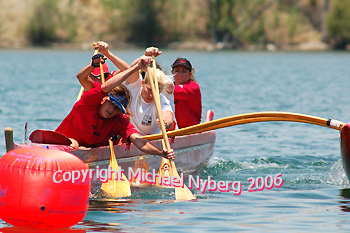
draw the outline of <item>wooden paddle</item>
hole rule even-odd
[[[307,115],[297,113],[285,112],[258,112],[254,113],[251,113],[232,116],[219,119],[180,129],[168,132],[168,137],[180,136],[208,131],[236,125],[251,123],[255,122],[272,121],[282,121],[299,122],[313,124],[330,128],[340,130],[345,123],[341,122],[336,122],[339,124],[333,124],[329,125],[328,119]],[[154,135],[148,135],[142,137],[148,140],[157,140],[162,138],[162,134],[156,134]]]
[[[153,59],[153,70],[154,78],[152,78],[149,65],[148,67],[147,65],[147,69],[150,80],[153,95],[156,106],[158,116],[159,120],[159,123],[163,138],[165,146],[168,151],[171,150],[170,145],[167,134],[165,129],[164,122],[162,116],[160,102],[159,94],[158,81],[156,71],[156,66],[154,56]],[[175,196],[176,200],[189,200],[196,199],[195,197],[185,184],[183,187],[175,187]],[[169,161],[170,167],[174,175],[175,176],[180,180],[181,180],[176,168],[174,161],[173,162],[170,158],[168,161]]]
[[[143,172],[148,173],[148,165],[144,157],[142,156],[138,156],[137,160],[134,163],[134,167],[132,168],[134,172],[135,174],[139,168],[142,172],[143,169]],[[150,185],[150,183],[148,182],[141,182],[141,176],[137,176],[136,178],[133,176],[132,175],[130,182],[129,182],[131,186],[138,187],[145,187]]]
[[[121,178],[118,176],[118,180],[115,180],[115,176],[113,172],[112,174],[112,179],[107,181],[107,182],[102,184],[101,189],[105,192],[110,196],[117,197],[126,197],[131,195],[131,190],[129,182],[123,173]],[[113,141],[109,140],[110,151],[111,153],[110,162],[109,166],[113,169],[117,171],[118,175],[119,174],[119,166],[116,160],[115,154],[113,146]],[[101,80],[103,84],[105,80],[103,69],[103,65],[100,61]],[[81,97],[84,90],[84,89],[85,88],[81,87],[79,94],[77,98],[77,102]],[[96,49],[94,53],[95,56],[98,52],[98,49]],[[97,43],[93,43],[94,47]]]
[[[101,79],[102,83],[106,82],[105,81],[104,73],[103,69],[103,65],[100,61],[100,65]]]
[[[112,180],[108,180],[107,183],[103,183],[101,187],[102,190],[106,192],[109,196],[118,197],[126,197],[131,195],[131,190],[129,181],[127,179],[123,173],[122,174],[122,180],[119,176],[117,181],[114,177]],[[110,167],[115,170],[119,173],[119,166],[115,157],[114,149],[112,140],[109,140],[110,151],[111,153],[110,163]],[[101,79],[102,83],[104,83],[105,79],[103,70],[103,66],[101,62],[100,61]]]
[[[162,184],[161,180],[163,180],[163,177],[166,176],[173,177],[174,175],[173,170],[171,169],[169,160],[163,157],[162,158],[162,159],[160,167],[158,173],[161,178],[157,178],[156,181],[156,186],[162,187],[165,188],[172,188],[167,186],[166,186],[163,184]],[[163,148],[167,148],[166,147],[164,140],[165,139],[161,139]]]
[[[82,86],[80,89],[79,93],[77,97],[76,102],[80,100],[82,95],[84,91],[84,87]]]
[[[107,182],[103,183],[102,182],[101,190],[105,191],[109,196],[118,197],[126,197],[131,195],[131,190],[129,182],[123,173],[120,172],[119,172],[119,168],[118,164],[116,160],[115,154],[113,146],[113,142],[109,139],[109,144],[111,153],[110,160],[110,166],[113,172],[112,173],[112,177]],[[116,181],[116,176],[114,170],[118,173],[118,179]],[[120,173],[122,174],[122,177],[119,177]]]

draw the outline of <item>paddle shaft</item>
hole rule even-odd
[[[123,196],[123,197],[132,195],[131,194],[131,190],[129,182],[126,178],[124,174],[123,173],[121,178],[120,176],[119,179],[122,178],[122,179],[120,182],[120,187],[113,182],[108,188],[109,192],[110,195]],[[112,141],[110,138],[109,143],[110,151],[111,155],[110,160],[110,166],[115,168],[114,169],[117,171],[119,171],[119,166],[116,159],[114,150],[114,146]],[[105,81],[104,73],[103,70],[103,66],[101,62],[100,61],[100,64],[101,80],[103,84]],[[111,192],[111,190],[114,190],[114,192]],[[116,190],[119,190],[117,193]]]
[[[170,146],[167,134],[165,128],[161,110],[159,94],[158,87],[158,83],[155,71],[155,69],[153,69],[153,72],[155,77],[153,78],[151,74],[151,71],[149,66],[147,66],[147,70],[150,80],[153,96],[154,101],[156,105],[157,114],[158,114],[159,123],[163,140],[164,140],[165,145],[165,149],[170,150]]]
[[[106,82],[105,81],[104,73],[103,69],[103,65],[100,61],[100,65],[99,63],[100,66],[101,78],[102,83]]]
[[[166,148],[169,152],[170,148],[171,150],[170,145],[164,123],[162,116],[161,109],[159,93],[159,88],[157,75],[156,70],[156,65],[155,58],[156,57],[152,56],[153,60],[153,69],[155,89],[155,93],[157,94],[157,99],[156,97],[158,104],[158,115],[160,123],[161,133],[162,131],[163,138]]]
[[[151,75],[149,66],[147,66],[148,75],[149,75],[153,95],[156,106],[159,122],[159,123],[163,138],[163,146],[164,148],[164,143],[167,150],[167,151],[171,150],[170,145],[164,124],[163,118],[162,117],[160,101],[159,94],[158,79],[157,81],[156,66],[154,56],[153,57],[153,69],[154,79],[152,79],[152,75]],[[191,200],[196,199],[195,197],[185,184],[184,187],[175,187],[175,196],[176,200]],[[177,171],[174,161],[170,159],[168,159],[172,171],[175,176],[179,178],[180,177]]]
[[[123,180],[119,181],[120,187],[117,187],[115,180],[111,180],[106,183],[102,183],[101,189],[105,191],[110,195],[126,197],[131,195],[131,191],[129,183],[124,174],[122,175],[122,179]],[[110,152],[111,153],[110,160],[110,167],[114,167],[115,170],[119,170],[119,166],[116,160],[113,144],[112,140],[109,140]],[[103,66],[101,62],[100,61],[101,80],[103,84],[105,81],[105,79],[103,70]],[[81,88],[76,101],[80,100],[81,97],[84,91],[84,87],[81,87]],[[98,54],[98,49],[95,49],[94,55]],[[97,43],[92,44],[95,46],[96,44]]]

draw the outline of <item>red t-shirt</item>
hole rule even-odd
[[[179,128],[183,128],[197,124],[199,124],[201,120],[202,108],[201,98],[201,94],[199,86],[196,82],[190,80],[190,81],[184,84],[180,85],[175,85],[174,92],[175,115],[177,123]]]
[[[55,131],[61,133],[70,138],[76,139],[80,146],[93,147],[105,146],[108,145],[108,140],[115,135],[119,135],[126,139],[131,135],[138,132],[137,131],[124,114],[119,114],[112,118],[107,119],[103,119],[100,117],[99,110],[102,100],[107,94],[101,90],[101,83],[94,88],[86,92],[79,101],[76,102],[71,111],[58,127]]]

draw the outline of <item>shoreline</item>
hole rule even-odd
[[[271,43],[267,44],[255,44],[237,47],[234,47],[233,44],[220,42],[215,44],[205,41],[198,42],[174,42],[164,46],[155,46],[163,49],[174,50],[181,50],[204,51],[269,51],[273,52],[278,51],[350,51],[350,44],[343,50],[338,50],[334,49],[328,44],[320,42],[311,42],[296,44],[286,44],[276,45]],[[56,49],[79,50],[87,50],[91,49],[92,43],[84,42],[82,43],[54,43],[47,45],[32,45],[24,46],[26,45],[8,46],[0,46],[0,50],[13,49],[17,50],[26,49]],[[117,43],[109,42],[111,49],[126,50],[135,50],[144,49],[149,46],[136,45],[128,43]]]

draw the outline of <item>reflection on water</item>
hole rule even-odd
[[[5,233],[32,233],[30,232],[37,233],[35,232],[42,233],[83,233],[87,232],[83,229],[74,229],[70,228],[62,229],[44,229],[34,228],[16,227],[3,227],[5,228],[0,228],[0,232]]]
[[[344,189],[341,189],[340,192],[340,196],[344,197],[345,199],[340,200],[339,203],[341,204],[340,207],[343,212],[350,212],[350,189],[348,188]]]
[[[124,213],[128,212],[133,211],[131,208],[133,203],[137,202],[137,201],[129,199],[90,199],[89,202],[89,206],[88,211],[104,211],[120,213]]]
[[[348,188],[344,188],[346,189],[341,189],[340,191],[340,195],[345,198],[350,200],[350,189]]]

